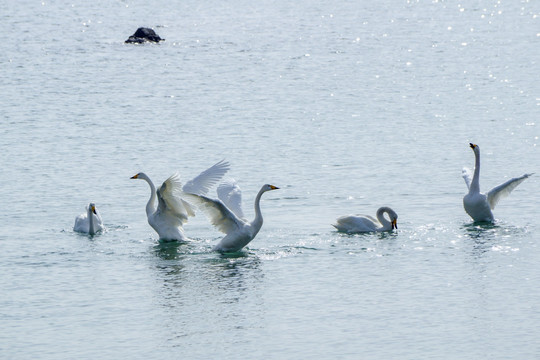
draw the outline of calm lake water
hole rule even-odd
[[[7,35],[0,44],[1,97],[0,278],[0,357],[7,359],[257,359],[540,359],[540,262],[539,229],[540,15],[539,1],[318,1],[229,1],[43,1],[6,2],[0,20]],[[222,236],[200,213],[184,227],[192,242],[161,244],[146,221],[147,183],[128,179],[143,170],[158,184],[178,170],[186,181],[222,158],[232,162],[229,174],[242,186],[245,214],[252,218],[254,196],[264,182],[282,188],[262,196],[263,227],[254,241],[240,254],[223,255],[210,251]],[[522,173],[536,172],[495,208],[496,225],[473,225],[461,206],[466,190],[460,169],[475,166],[469,141],[482,148],[481,187],[484,191]],[[399,213],[397,233],[346,235],[337,233],[330,224],[339,216],[352,213],[372,214],[385,204]],[[90,201],[96,203],[108,230],[92,238],[72,232],[74,220]],[[122,43],[140,26],[153,27],[165,43],[128,46]]]

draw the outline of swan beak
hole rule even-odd
[[[397,223],[397,219],[393,219],[391,223],[392,225],[392,229],[398,229]]]
[[[273,190],[279,189],[280,188],[272,185],[270,185],[270,189]]]
[[[476,146],[478,146],[472,143],[469,144],[472,149],[475,149]]]
[[[137,175],[132,176],[130,179],[138,179],[139,174],[135,174]]]
[[[91,209],[92,212],[97,215],[95,206],[92,206]]]

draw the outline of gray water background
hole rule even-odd
[[[540,3],[536,1],[301,1],[236,2],[205,1],[38,1],[4,2],[0,19],[5,37],[0,43],[1,98],[0,275],[0,357],[5,359],[140,358],[188,359],[314,359],[535,359],[540,357],[540,273],[538,240],[540,87],[539,83]],[[178,170],[186,181],[222,158],[232,162],[231,173],[243,189],[245,213],[251,218],[254,195],[265,182],[282,188],[263,196],[264,227],[243,253],[227,256],[210,251],[221,236],[200,213],[184,229],[193,242],[161,245],[146,221],[144,208],[150,193],[147,184],[128,178],[143,170],[158,184]],[[482,148],[481,188],[485,191],[514,176],[536,171],[495,209],[496,225],[473,225],[460,204],[466,188],[461,176],[461,167],[475,165],[469,141]],[[385,204],[399,213],[398,232],[392,234],[338,235],[330,225],[338,216],[351,213],[373,213]],[[97,204],[108,230],[92,238],[72,232],[74,219],[91,200]],[[166,42],[132,47],[122,42],[140,26],[153,27]]]

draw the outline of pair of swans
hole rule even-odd
[[[174,174],[170,177],[157,189],[149,177],[142,172],[135,175],[130,179],[140,179],[145,181],[149,184],[151,192],[150,198],[146,206],[146,211],[149,225],[158,233],[161,240],[177,240],[182,241],[187,240],[183,230],[183,226],[187,221],[189,216],[195,216],[193,206],[182,199],[182,193],[187,192],[203,195],[207,193],[211,187],[219,181],[229,169],[229,163],[224,161],[220,161],[191,180],[183,186],[178,173]],[[82,214],[76,218],[74,229],[75,231],[87,233],[93,235],[98,231],[103,229],[102,220],[92,202],[87,209],[87,214]]]
[[[94,203],[90,203],[87,207],[87,212],[76,217],[74,226],[73,230],[77,232],[83,233],[87,233],[90,235],[94,235],[98,232],[104,230],[104,227],[102,219]]]
[[[480,146],[470,143],[469,146],[474,151],[475,157],[475,166],[474,173],[468,168],[462,169],[462,175],[469,190],[463,199],[463,205],[466,212],[475,222],[494,222],[494,217],[492,211],[501,199],[507,196],[520,184],[526,179],[533,174],[525,174],[519,177],[513,178],[494,188],[486,194],[480,192],[479,178],[480,176]],[[397,214],[391,209],[387,207],[382,207],[376,212],[377,220],[368,215],[354,216],[345,216],[339,217],[334,225],[338,231],[350,233],[387,231],[397,229]],[[385,212],[390,217],[390,221],[384,217]]]
[[[158,189],[144,172],[136,174],[130,179],[140,179],[145,181],[150,185],[151,194],[146,207],[148,222],[163,241],[187,241],[183,228],[189,216],[194,216],[194,208],[187,199],[199,206],[207,215],[214,226],[227,235],[213,248],[217,251],[228,252],[238,251],[248,244],[257,234],[262,226],[263,220],[259,204],[262,194],[267,191],[278,189],[275,185],[264,185],[259,192],[255,200],[255,207],[256,217],[251,223],[243,217],[241,206],[241,190],[233,179],[218,186],[218,199],[212,199],[205,196],[212,186],[219,182],[229,169],[229,162],[220,161],[182,186],[178,173],[171,176]]]

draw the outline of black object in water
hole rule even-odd
[[[149,28],[141,27],[137,29],[137,31],[126,40],[125,43],[136,43],[153,42],[157,42],[165,40],[165,39],[160,38],[160,36],[156,34],[154,30]]]

